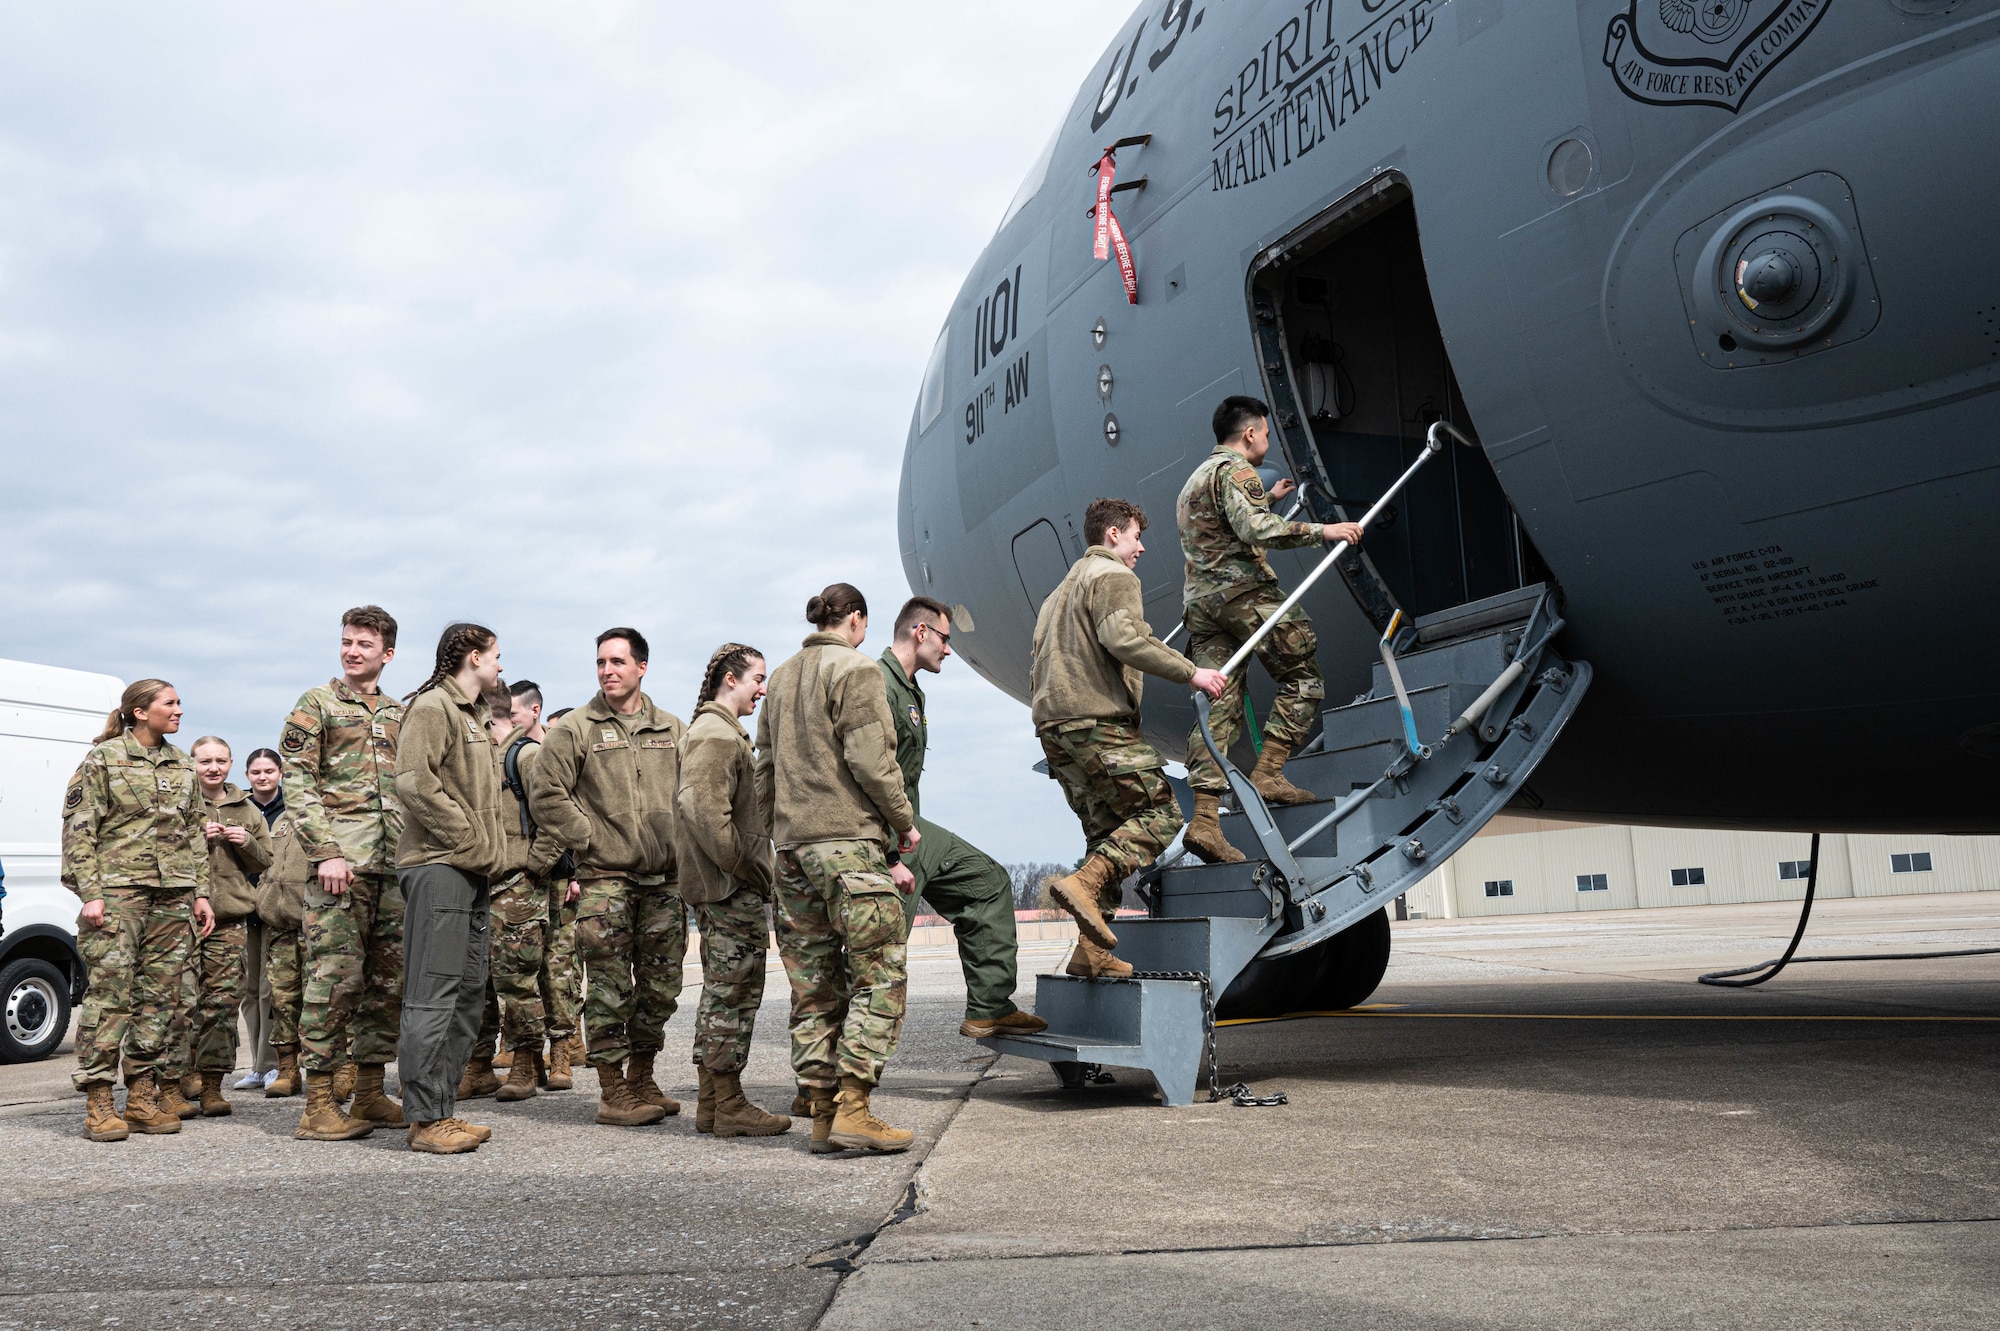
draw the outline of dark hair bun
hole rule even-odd
[[[816,624],[820,623],[826,609],[826,604],[823,596],[815,595],[809,599],[806,609],[806,617],[809,622]]]

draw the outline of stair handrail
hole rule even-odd
[[[1193,699],[1197,724],[1203,743],[1223,774],[1240,810],[1248,820],[1264,854],[1284,880],[1283,894],[1297,905],[1308,886],[1290,845],[1277,826],[1264,799],[1218,747],[1210,725],[1210,697],[1197,690]],[[1223,676],[1231,675],[1325,572],[1352,546],[1344,539],[1336,544],[1298,586],[1220,669]],[[1446,432],[1471,448],[1477,445],[1463,433],[1440,419],[1429,428],[1421,454],[1369,509],[1359,523],[1365,529],[1433,455],[1442,451]],[[1282,898],[1272,893],[1274,915]]]
[[[1312,587],[1351,547],[1350,541],[1342,540],[1336,544],[1296,588],[1220,669],[1225,676],[1232,674]],[[1358,524],[1365,529],[1388,505],[1391,499],[1401,491],[1432,456],[1443,450],[1444,442],[1441,432],[1450,434],[1466,445],[1476,447],[1474,441],[1441,419],[1431,426],[1420,455],[1365,513]]]

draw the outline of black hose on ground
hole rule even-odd
[[[1826,955],[1795,959],[1794,955],[1805,933],[1815,895],[1820,842],[1820,834],[1813,833],[1805,894],[1795,933],[1783,956],[1748,967],[1705,974],[1698,977],[1699,983],[1720,987],[1745,988],[1755,986],[1773,978],[1792,963],[1859,961],[1914,960],[2000,954],[2000,948],[1984,948],[1915,953]],[[1729,978],[1738,976],[1751,976],[1746,979]]]

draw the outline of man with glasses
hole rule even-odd
[[[912,869],[918,892],[954,929],[967,991],[966,1018],[959,1031],[969,1038],[1044,1030],[1047,1022],[1018,1010],[1010,998],[1017,984],[1017,946],[1011,880],[1005,869],[993,859],[945,829],[919,816],[920,842],[902,861]],[[925,697],[915,678],[919,671],[937,672],[950,654],[950,618],[947,606],[919,595],[906,602],[895,622],[893,642],[881,655],[880,664],[896,729],[896,755],[912,812],[920,811],[919,786],[927,744]],[[914,921],[916,901],[912,898],[905,919]]]

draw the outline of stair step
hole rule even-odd
[[[1209,976],[1213,992],[1219,996],[1250,961],[1277,927],[1276,920],[1226,917],[1184,917],[1120,920],[1116,926],[1119,941],[1114,953],[1140,972],[1195,972]]]
[[[1140,1069],[1152,1074],[1168,1105],[1191,1104],[1205,1053],[1205,1031],[1202,986],[1198,981],[1162,980],[1097,980],[1055,975],[1037,976],[1036,1013],[1050,1024],[1047,1031],[1035,1034],[985,1037],[978,1042],[997,1051],[1059,1065],[1085,1062]]]

